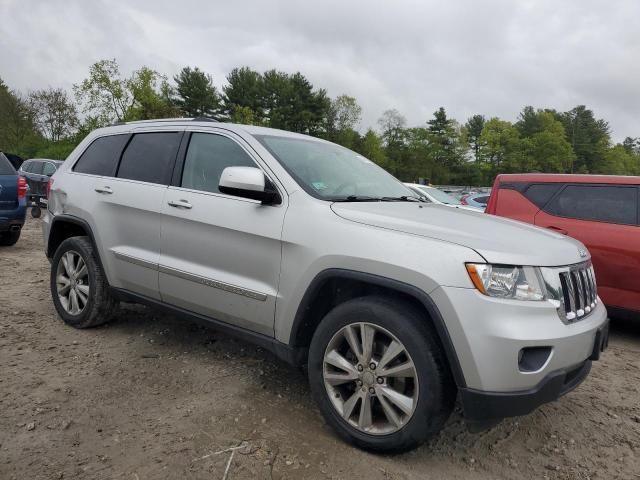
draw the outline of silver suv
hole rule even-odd
[[[263,128],[183,119],[128,123],[93,131],[73,152],[51,180],[47,214],[43,224],[46,253],[51,260],[51,293],[56,310],[66,323],[80,329],[110,321],[120,300],[156,305],[201,319],[265,347],[292,364],[307,367],[311,392],[327,422],[345,439],[360,447],[376,451],[410,450],[442,429],[459,395],[466,420],[473,429],[487,428],[504,417],[526,414],[543,403],[556,399],[581,383],[608,342],[607,313],[598,296],[589,254],[580,242],[523,223],[419,201],[406,186],[364,157],[332,143],[302,135]]]

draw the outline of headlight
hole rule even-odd
[[[493,297],[520,300],[538,301],[544,300],[545,296],[541,280],[541,274],[538,268],[534,267],[526,267],[503,265],[479,264],[466,264],[466,268],[475,287],[482,293],[488,296]]]

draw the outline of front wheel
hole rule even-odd
[[[63,241],[58,248],[53,258],[51,266],[50,288],[54,305],[59,315],[67,324],[80,329],[98,326],[111,320],[116,310],[117,302],[111,294],[106,277],[97,259],[93,245],[87,237],[72,237]]]
[[[452,409],[455,396],[455,387],[444,356],[427,317],[418,310],[405,303],[383,298],[364,297],[343,303],[327,314],[314,334],[309,354],[309,379],[312,392],[326,420],[344,439],[361,448],[381,452],[399,452],[414,448],[441,430]]]

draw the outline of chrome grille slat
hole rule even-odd
[[[565,270],[558,273],[559,277],[561,292],[561,296],[560,300],[562,305],[559,312],[566,322],[574,322],[583,318],[593,311],[597,302],[597,289],[593,267],[589,262],[569,267]]]
[[[588,270],[588,275],[590,280],[591,286],[592,297],[591,302],[591,307],[594,308],[597,301],[597,289],[595,280],[595,276],[593,268],[593,266],[591,266]]]

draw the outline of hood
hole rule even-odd
[[[473,249],[490,263],[541,266],[561,266],[585,261],[589,256],[587,249],[578,241],[554,232],[517,221],[463,209],[455,209],[442,205],[405,202],[347,202],[333,203],[331,207],[335,214],[347,220],[359,223],[453,243]]]

